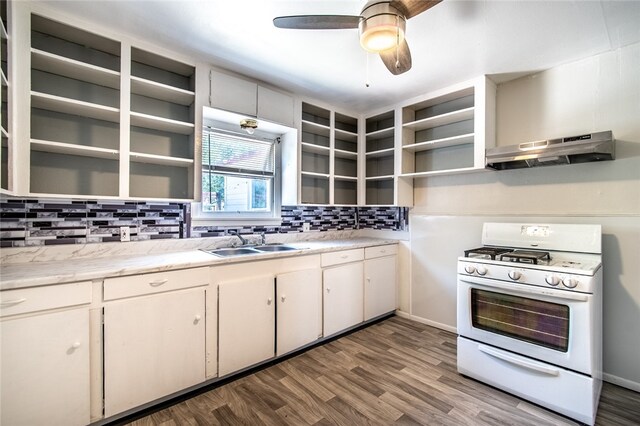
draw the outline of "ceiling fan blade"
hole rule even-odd
[[[401,74],[411,69],[412,63],[410,51],[405,38],[398,48],[394,48],[381,52],[380,53],[380,57],[385,65],[392,74],[397,75]]]
[[[391,0],[390,5],[394,7],[403,13],[407,19],[411,18],[427,10],[441,2],[443,0]]]
[[[338,15],[298,15],[296,16],[283,16],[274,18],[273,21],[274,25],[278,28],[291,29],[310,29],[314,30],[325,29],[350,29],[357,28],[362,17],[358,16]]]

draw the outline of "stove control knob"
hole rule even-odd
[[[484,276],[486,275],[488,271],[486,267],[482,266],[478,266],[476,269],[476,271],[480,276]]]
[[[508,277],[515,281],[516,281],[520,279],[522,275],[520,272],[513,270],[508,272]]]
[[[571,278],[567,278],[562,281],[562,282],[565,287],[570,288],[575,288],[578,284],[579,283],[578,280]]]
[[[545,281],[550,285],[553,286],[557,286],[560,282],[560,278],[556,276],[551,275],[545,277]]]
[[[464,267],[465,272],[467,272],[469,274],[473,274],[476,270],[476,268],[472,265],[468,265]]]

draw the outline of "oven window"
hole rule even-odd
[[[563,352],[567,352],[569,332],[569,306],[527,298],[471,288],[471,295],[472,325],[476,328],[507,336]]]

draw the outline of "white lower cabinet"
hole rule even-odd
[[[316,268],[281,274],[276,276],[277,302],[277,322],[276,340],[277,356],[285,354],[314,341],[322,336],[322,272],[320,268]]]
[[[108,417],[205,381],[205,288],[163,293],[111,302],[104,306],[104,381],[105,416]]]
[[[219,376],[223,376],[273,357],[275,353],[275,320],[274,275],[264,275],[219,283],[219,338],[218,342],[219,354]]]
[[[363,262],[355,262],[323,269],[323,322],[324,336],[326,337],[363,322]]]
[[[89,308],[80,308],[66,311],[16,319],[4,320],[0,325],[0,425],[84,425],[90,423],[90,384],[89,327]]]
[[[367,257],[364,263],[364,318],[365,321],[395,310],[396,308],[396,264],[395,245],[386,250],[394,254],[386,256],[380,249],[376,254],[380,254],[384,257],[369,258],[369,253],[367,249],[365,256]]]

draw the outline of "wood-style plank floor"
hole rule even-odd
[[[529,426],[552,425],[576,425],[573,421],[501,391],[460,375],[456,371],[456,336],[451,333],[398,317],[392,317],[383,321],[221,386],[132,422],[135,426],[158,425],[405,425],[507,425]],[[640,425],[640,394],[606,383],[602,394],[596,425]]]

